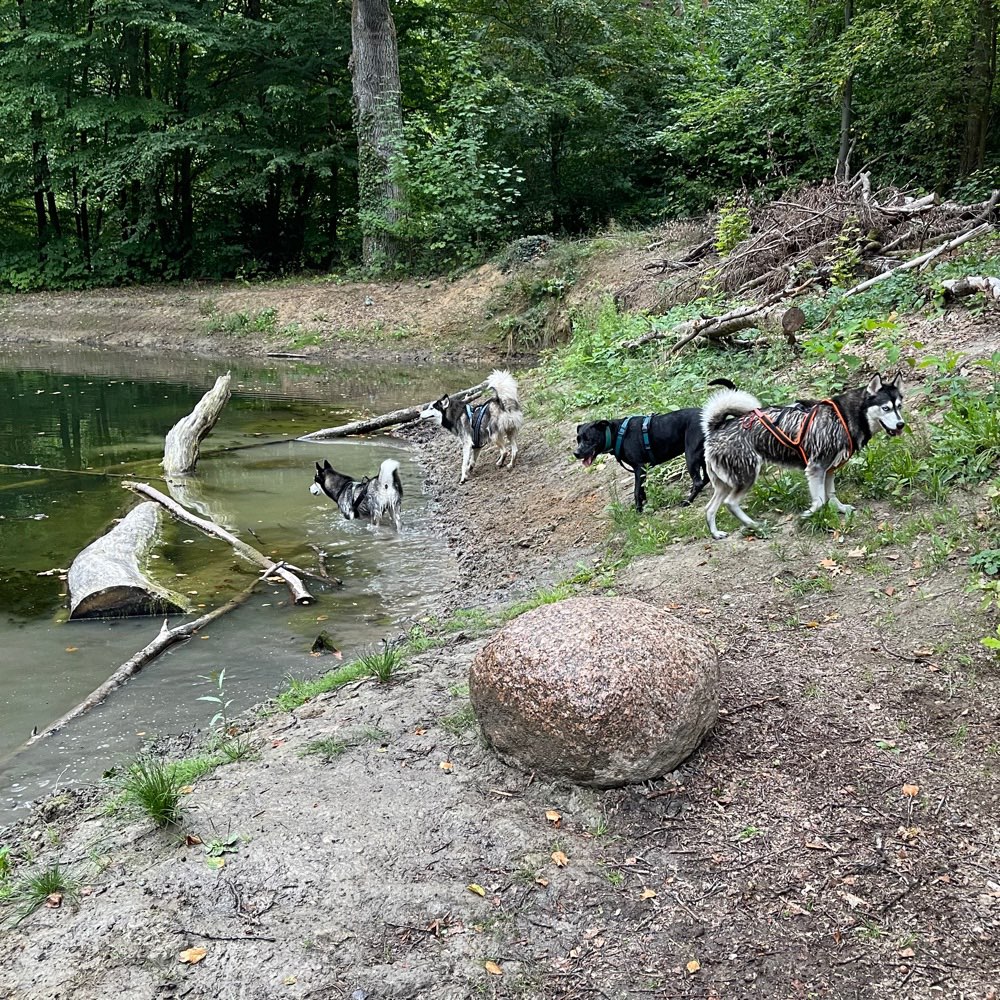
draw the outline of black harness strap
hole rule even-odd
[[[473,436],[473,448],[479,450],[483,445],[483,421],[488,409],[490,400],[479,405],[474,408],[466,403],[466,411],[472,428]]]
[[[618,464],[629,471],[634,473],[634,469],[623,461],[620,454],[629,423],[633,419],[639,419],[638,417],[628,416],[621,422],[612,452]],[[646,454],[647,464],[653,464],[653,455],[650,442],[649,427],[653,414],[644,415],[641,429],[643,446]],[[610,427],[608,428],[606,441],[610,447],[611,438]]]

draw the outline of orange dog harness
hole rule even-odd
[[[810,464],[803,442],[814,421],[820,406],[827,405],[831,407],[844,429],[848,444],[848,454],[844,462],[833,468],[838,468],[849,460],[854,451],[854,442],[842,413],[833,399],[824,399],[812,407],[794,438],[781,429],[778,425],[759,408],[752,410],[742,418],[741,422],[744,429],[749,429],[758,422],[781,444],[790,449],[798,451],[805,467]]]

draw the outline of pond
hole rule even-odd
[[[191,358],[37,349],[9,353],[0,360],[0,464],[0,540],[0,826],[16,817],[26,803],[53,788],[88,782],[135,754],[147,739],[209,726],[216,706],[198,698],[219,693],[213,676],[225,668],[223,688],[232,715],[271,696],[292,677],[316,676],[337,662],[310,654],[317,633],[326,629],[347,661],[426,611],[455,569],[445,543],[432,524],[418,456],[406,443],[384,435],[309,445],[292,440],[301,433],[402,406],[475,381],[478,376],[452,368],[379,366],[368,363],[330,368],[286,359],[257,366]],[[315,544],[329,553],[329,571],[344,581],[341,589],[306,581],[318,603],[296,608],[285,589],[262,583],[247,603],[159,657],[102,705],[44,741],[25,747],[28,737],[73,707],[158,632],[160,618],[67,622],[64,572],[78,552],[138,502],[117,477],[128,476],[167,490],[159,478],[164,434],[225,371],[233,370],[233,396],[205,443],[191,495],[201,510],[265,552],[304,566],[316,566]],[[219,541],[170,521],[153,563],[158,580],[186,596],[199,615],[242,590],[257,572]],[[331,501],[309,494],[314,461],[326,458],[339,470],[358,477],[373,473],[387,456],[400,460],[405,495],[402,533],[343,520]]]

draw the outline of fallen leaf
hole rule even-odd
[[[444,761],[439,764],[440,769],[448,773],[454,772],[454,765],[449,761]]]
[[[486,971],[492,975],[499,976],[503,976],[503,970],[498,964],[492,961],[487,961],[485,964]]]
[[[297,976],[291,975],[284,978],[283,984],[288,986],[297,984]]]
[[[899,957],[904,958],[912,958],[916,955],[914,949],[910,947],[902,948],[898,953]]]
[[[473,893],[485,898],[486,892],[484,888],[481,885],[474,883],[467,885],[467,890]]]
[[[54,892],[49,894],[48,894],[45,905],[49,908],[57,908],[61,906],[63,899],[63,892]]]
[[[892,596],[896,593],[896,589],[892,586],[888,586],[884,589],[884,593],[888,596]]]
[[[181,952],[178,957],[179,961],[186,964],[196,964],[203,960],[207,953],[207,949],[202,947],[193,947]]]
[[[543,888],[549,886],[549,880],[541,876],[537,876],[534,881]]]
[[[809,849],[818,850],[826,850],[828,851],[833,850],[832,846],[828,843],[817,838],[811,841],[807,841],[804,846]]]
[[[783,908],[784,913],[790,916],[796,916],[807,915],[809,911],[794,902],[787,902]]]
[[[849,550],[847,554],[849,558],[863,558],[867,553],[867,549],[864,547],[859,547]]]
[[[555,810],[547,810],[544,817],[550,822],[556,826],[559,826],[562,818],[560,813]]]
[[[804,623],[804,627],[809,628],[819,628],[819,622],[814,620],[810,621]]]
[[[854,909],[860,906],[865,906],[866,904],[865,900],[851,893],[843,892],[840,895],[848,904],[852,909]]]
[[[915,797],[919,792],[919,786],[915,784],[904,784],[902,787],[902,792],[904,796],[911,797]]]
[[[560,850],[552,853],[551,857],[554,863],[559,867],[567,867],[569,859],[565,853]]]
[[[414,734],[418,736],[422,736],[426,734],[427,730],[423,727],[418,727],[414,730]]]
[[[686,968],[689,974],[693,974],[700,970],[701,967],[699,962],[696,960],[691,960],[686,964]]]
[[[220,856],[206,857],[206,865],[211,868],[216,870],[220,870],[226,866],[226,859]]]
[[[913,649],[913,656],[919,659],[924,659],[932,657],[935,652],[931,649]]]
[[[818,564],[820,567],[830,569],[838,566],[837,560],[830,558],[825,558],[820,560]]]
[[[78,651],[78,647],[72,646],[68,647],[64,650],[68,653],[73,653],[77,651]]]
[[[656,891],[649,888],[644,888],[639,898],[643,900],[654,898],[657,896]]]
[[[202,839],[198,835],[192,834],[187,834],[185,837],[185,846],[192,846],[199,845],[203,843]]]
[[[280,747],[286,741],[283,739],[276,739],[272,740],[271,747],[276,748]]]
[[[178,793],[186,795],[191,794],[194,790],[195,785],[183,785],[178,788]]]

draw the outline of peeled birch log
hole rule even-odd
[[[70,620],[96,618],[142,616],[183,613],[181,599],[147,577],[140,566],[151,548],[160,523],[160,511],[155,503],[145,502],[136,507],[107,533],[79,553],[68,570]]]
[[[378,416],[356,421],[336,427],[321,429],[299,437],[297,441],[320,441],[361,434],[391,426],[416,420],[429,403],[400,409]],[[484,381],[476,385],[449,395],[453,398],[464,402],[474,398],[484,391],[488,383]]]
[[[164,453],[163,466],[166,476],[180,476],[193,474],[198,461],[200,444],[214,426],[230,396],[231,372],[218,377],[212,389],[206,392],[190,414],[176,423],[166,435]]]
[[[124,480],[121,486],[156,502],[179,520],[228,543],[240,556],[263,569],[266,575],[278,576],[288,587],[296,605],[308,605],[316,603],[297,574],[302,572],[284,561],[276,562],[225,529],[210,521],[192,514],[174,500],[147,484]]]
[[[947,280],[942,283],[945,301],[949,301],[982,292],[986,298],[995,301],[1000,301],[1000,278],[988,276],[967,276],[962,278]]]

